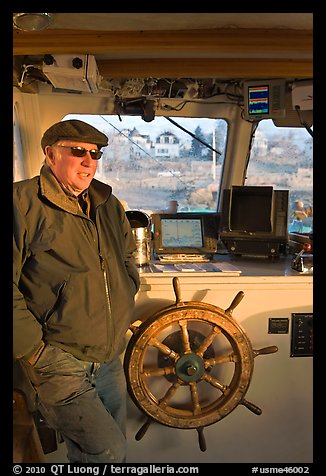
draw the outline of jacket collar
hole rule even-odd
[[[40,174],[40,190],[41,194],[54,204],[70,213],[79,214],[79,209],[78,202],[75,197],[70,195],[64,191],[59,182],[52,172],[48,165],[44,164],[41,169]],[[112,192],[112,187],[101,182],[95,179],[93,179],[88,189],[91,202],[94,208],[107,200]]]

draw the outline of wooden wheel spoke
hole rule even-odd
[[[181,328],[181,338],[184,350],[184,353],[190,353],[191,351],[189,336],[188,330],[187,327],[187,321],[185,320],[181,320],[180,319],[179,324]]]
[[[164,354],[175,360],[179,358],[179,354],[177,353],[154,337],[150,339],[149,344],[149,345],[153,346],[157,348]]]
[[[156,367],[148,367],[143,369],[142,375],[145,377],[157,377],[164,376],[168,375],[175,374],[175,367],[173,366],[169,367],[160,368]]]
[[[189,382],[191,394],[191,397],[193,405],[193,414],[196,415],[200,414],[201,412],[201,407],[199,402],[199,398],[197,386],[196,382]]]
[[[211,332],[205,338],[200,345],[196,351],[196,354],[200,356],[203,356],[204,353],[211,344],[216,336],[217,334],[221,333],[220,327],[214,326]]]
[[[239,361],[239,357],[235,354],[232,352],[233,353],[221,355],[213,358],[207,359],[205,361],[205,368],[212,367],[219,364],[225,364],[223,363],[233,362],[235,363]]]
[[[168,390],[162,399],[160,399],[159,404],[159,406],[164,408],[165,407],[167,406],[168,402],[175,394],[177,390],[180,386],[180,382],[175,382]]]
[[[218,379],[206,373],[204,373],[202,377],[202,379],[206,381],[213,386],[218,389],[225,395],[229,393],[230,389],[231,388],[226,385],[222,384]]]

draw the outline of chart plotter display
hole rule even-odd
[[[218,237],[219,217],[218,213],[201,213],[185,212],[172,214],[165,213],[152,215],[153,224],[154,250],[157,255],[192,253],[208,255],[216,254]]]
[[[164,217],[161,221],[162,227],[162,243],[163,247],[168,248],[173,248],[178,247],[185,248],[202,248],[203,244],[201,221],[200,219],[181,219],[177,220],[173,219],[164,219]]]

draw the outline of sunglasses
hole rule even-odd
[[[99,160],[102,156],[103,152],[97,149],[93,149],[89,150],[79,146],[73,146],[57,145],[57,147],[67,148],[70,149],[72,155],[76,157],[83,157],[89,152],[93,160]]]

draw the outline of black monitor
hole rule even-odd
[[[244,108],[243,116],[247,120],[274,119],[284,117],[286,112],[285,105],[285,91],[286,85],[285,80],[279,79],[272,80],[248,81],[243,82]]]
[[[286,245],[288,237],[288,198],[289,192],[286,190],[274,190],[272,186],[232,186],[231,189],[223,190],[222,199],[221,238],[223,242],[225,242],[229,251],[240,254],[278,254],[279,247],[274,244]]]
[[[156,255],[173,254],[202,254],[204,255],[216,253],[217,249],[219,222],[219,214],[207,212],[200,213],[190,212],[181,212],[177,213],[154,213],[152,216],[153,227],[154,249]]]
[[[240,186],[232,186],[230,197],[229,218],[229,230],[234,232],[257,233],[272,233],[272,216],[273,194],[273,187],[266,186],[262,187]]]

